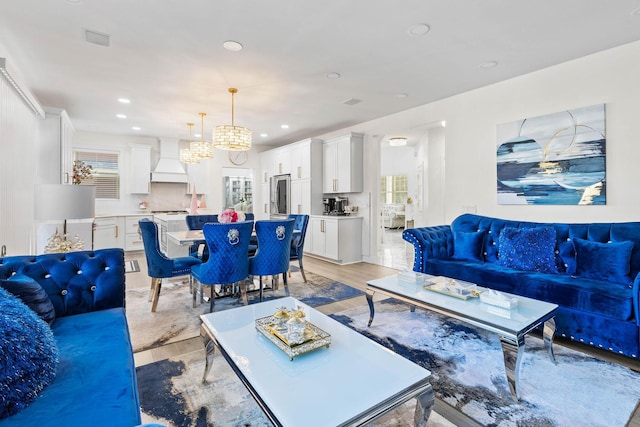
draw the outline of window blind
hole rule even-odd
[[[96,185],[96,198],[101,199],[119,199],[120,189],[119,158],[119,153],[114,152],[90,151],[74,151],[74,161],[81,161],[88,165],[92,165],[92,178],[88,179],[83,179],[81,185]]]

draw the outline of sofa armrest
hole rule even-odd
[[[635,317],[636,325],[640,327],[640,272],[636,277],[632,286],[633,292],[633,306]]]
[[[449,225],[442,225],[426,227],[405,229],[402,235],[403,239],[414,245],[414,260],[413,271],[425,273],[424,264],[425,260],[430,259],[441,259],[450,258],[453,254],[453,234]]]

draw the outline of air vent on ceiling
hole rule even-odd
[[[86,29],[86,27],[83,31],[84,40],[89,43],[107,47],[111,46],[110,45],[110,35],[92,30]]]
[[[355,98],[351,98],[344,101],[343,100],[343,104],[352,106],[357,104],[363,101]]]

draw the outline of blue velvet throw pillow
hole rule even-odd
[[[630,241],[603,243],[590,241],[574,237],[573,241],[576,252],[576,276],[591,279],[608,281],[625,284],[631,284],[633,281],[630,275],[630,261],[634,243]]]
[[[34,312],[19,299],[0,287],[0,330],[2,335],[0,339],[0,419],[16,414],[35,400],[40,392],[55,378],[58,361],[58,351],[55,339],[49,326]]]
[[[469,232],[453,231],[454,241],[454,252],[453,259],[472,261],[483,261],[482,252],[482,245],[484,236],[484,232],[480,231],[476,232]]]
[[[557,273],[555,257],[556,233],[554,227],[546,227],[524,228],[505,227],[501,232],[498,241],[499,264],[506,267],[524,271],[528,271],[546,273]]]
[[[53,305],[47,293],[35,280],[28,276],[21,274],[16,274],[5,280],[0,279],[0,287],[5,289],[18,298],[36,313],[51,326],[54,322],[56,313]]]

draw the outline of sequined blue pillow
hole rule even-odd
[[[557,273],[555,257],[556,233],[555,229],[550,227],[520,228],[506,227],[501,231],[498,241],[498,261],[500,265],[519,270],[546,273]]]
[[[28,307],[19,299],[0,287],[0,329],[2,336],[0,340],[0,419],[10,416],[22,410],[38,397],[39,393],[55,378],[58,361],[58,351],[53,333],[47,323]]]
[[[598,280],[604,280],[618,283],[631,284],[633,281],[630,275],[630,264],[631,254],[634,247],[634,243],[629,241],[602,243],[585,240],[578,238],[574,238],[573,241],[576,252],[576,276]]]
[[[454,252],[453,259],[472,261],[483,261],[482,252],[482,245],[484,236],[484,232],[480,231],[476,232],[467,232],[453,231],[454,239]]]

